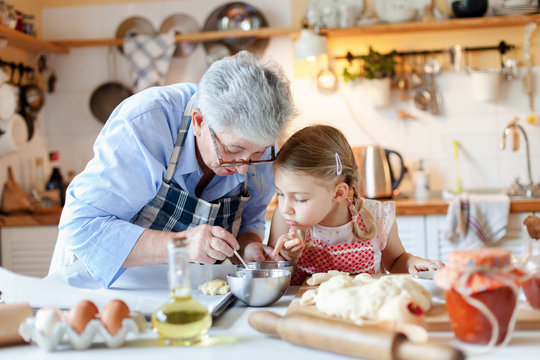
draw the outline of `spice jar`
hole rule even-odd
[[[490,347],[510,340],[517,313],[517,297],[522,273],[511,264],[511,254],[509,250],[490,248],[456,251],[449,254],[449,263],[436,274],[435,283],[445,290],[446,308],[452,324],[455,335],[461,341],[477,344],[486,344]]]

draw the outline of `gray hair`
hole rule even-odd
[[[203,77],[199,84],[197,106],[211,128],[218,132],[232,129],[240,136],[260,145],[273,144],[282,133],[288,123],[296,114],[289,83],[280,66],[274,62],[265,64],[260,63],[252,54],[246,51],[242,51],[237,54],[220,60],[213,63]]]

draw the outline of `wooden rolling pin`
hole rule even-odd
[[[330,319],[298,313],[294,313],[283,317],[275,313],[267,311],[258,311],[250,314],[248,321],[251,327],[263,333],[277,335],[282,339],[293,344],[363,359],[384,360],[430,360],[434,359],[441,360],[454,360],[465,359],[464,354],[459,350],[443,344],[425,343],[411,343],[403,334],[385,329],[367,326],[360,326],[335,319]]]

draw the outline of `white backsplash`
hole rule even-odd
[[[521,80],[505,81],[499,101],[492,103],[474,102],[470,78],[464,73],[442,72],[437,78],[437,84],[443,96],[442,116],[434,116],[417,110],[411,102],[400,102],[398,90],[394,90],[392,106],[380,109],[373,109],[361,88],[341,83],[339,91],[330,95],[319,92],[312,79],[294,79],[293,74],[293,41],[289,36],[271,38],[266,55],[281,64],[291,81],[295,100],[301,114],[294,122],[291,131],[313,123],[333,124],[344,132],[353,146],[376,143],[401,153],[411,173],[419,159],[423,159],[425,167],[430,174],[430,184],[433,191],[453,187],[456,177],[451,141],[456,138],[460,145],[459,157],[461,178],[466,189],[486,188],[495,189],[507,187],[517,175],[524,177],[526,170],[524,140],[519,151],[499,150],[498,145],[505,126],[514,116],[519,116],[521,125],[526,129],[530,142],[533,180],[540,183],[540,125],[527,125],[524,120],[528,112],[528,98],[523,94]],[[89,100],[93,90],[102,83],[115,78],[127,84],[129,80],[127,62],[113,48],[116,59],[116,71],[107,64],[110,52],[107,47],[71,48],[70,54],[50,56],[58,78],[56,93],[48,94],[44,113],[40,120],[49,148],[60,151],[63,174],[70,170],[81,172],[92,156],[92,145],[102,126],[92,115],[89,108]],[[174,13],[186,13],[196,18],[201,27],[210,11],[225,1],[195,0],[174,1],[44,9],[42,14],[44,39],[101,38],[113,37],[117,26],[127,17],[137,15],[147,17],[158,29],[162,20]],[[195,52],[184,58],[173,58],[166,82],[197,82],[206,69],[205,54],[202,45],[198,45]],[[262,10],[272,27],[290,27],[290,0],[250,0],[249,3]],[[399,120],[396,112],[400,108],[418,117],[418,120]],[[413,190],[409,174],[400,189],[405,192]],[[540,68],[536,66],[536,89],[540,89]],[[540,96],[536,95],[536,103],[540,110]]]

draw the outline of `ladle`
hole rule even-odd
[[[427,87],[430,94],[430,109],[432,114],[436,115],[440,114],[440,108],[439,110],[440,100],[440,94],[436,87],[435,79],[435,75],[439,73],[441,68],[440,63],[435,59],[431,59],[426,62],[424,69],[426,75],[427,83]]]

